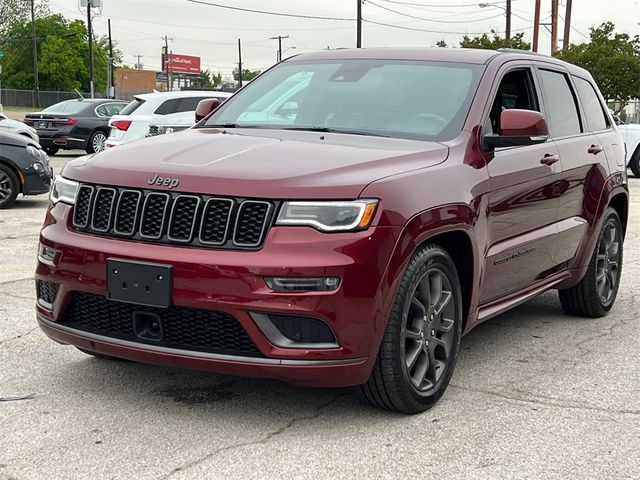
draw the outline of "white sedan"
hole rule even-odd
[[[25,136],[32,139],[37,143],[39,143],[39,138],[35,129],[29,126],[22,122],[9,118],[2,113],[0,113],[0,130],[5,132],[17,134]]]

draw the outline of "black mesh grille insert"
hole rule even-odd
[[[84,185],[79,188],[79,189],[76,201],[73,220],[73,225],[80,227],[86,227],[89,223],[92,196],[94,191],[93,187]]]
[[[166,309],[141,306],[111,301],[102,296],[92,294],[76,292],[73,296],[66,318],[61,322],[69,327],[114,338],[184,350],[261,357],[261,354],[240,323],[232,316],[223,312],[187,308],[174,306]],[[158,341],[144,339],[135,335],[133,318],[134,312],[147,312],[157,315],[162,323],[163,337]]]
[[[141,197],[141,193],[136,191],[132,191],[128,190],[121,193],[118,203],[114,228],[117,234],[132,235],[136,228],[137,214]]]
[[[242,204],[238,214],[237,227],[234,236],[234,244],[252,246],[261,243],[266,219],[270,209],[270,204],[263,202],[257,202],[247,201]]]
[[[226,240],[226,235],[228,224],[233,202],[229,200],[219,199],[210,199],[205,206],[202,219],[202,225],[199,239],[203,242],[214,244],[223,244]]]
[[[162,235],[165,216],[169,196],[165,194],[153,193],[148,195],[144,206],[140,232],[142,236],[153,238],[160,238]]]
[[[37,289],[38,299],[46,304],[51,305],[55,302],[59,288],[59,284],[51,282],[43,281],[39,280],[37,283]]]
[[[261,247],[281,202],[255,200],[240,198],[220,198],[213,195],[187,194],[170,191],[164,192],[81,184],[73,215],[73,225],[76,230],[97,235],[112,236],[145,242],[176,244],[220,249],[257,250]]]
[[[200,200],[198,197],[190,196],[179,196],[174,202],[169,230],[169,238],[173,240],[187,242],[191,241],[193,233],[197,210]]]
[[[316,318],[269,314],[268,316],[276,327],[284,336],[293,341],[304,343],[335,343],[336,339],[330,327],[322,321]]]
[[[92,228],[97,231],[105,232],[109,230],[111,225],[111,221],[114,203],[116,191],[114,189],[106,188],[100,188],[95,195],[94,208],[92,222]]]

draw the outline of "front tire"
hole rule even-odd
[[[48,156],[54,156],[58,153],[60,149],[58,147],[48,146],[47,147],[43,147]]]
[[[640,146],[638,146],[633,154],[630,162],[629,163],[629,167],[636,178],[640,178]]]
[[[398,291],[371,376],[365,384],[359,387],[360,393],[368,402],[377,407],[409,414],[422,412],[432,407],[444,394],[453,373],[459,349],[463,316],[461,287],[455,265],[446,251],[437,245],[430,244],[422,247],[414,255],[405,272]]]
[[[563,308],[568,314],[572,315],[596,318],[604,316],[611,310],[617,296],[622,271],[623,253],[623,233],[620,219],[615,209],[609,207],[605,213],[604,221],[599,235],[598,242],[589,264],[587,272],[579,284],[567,289],[559,290],[559,297]]]
[[[17,177],[12,170],[4,165],[0,165],[0,209],[6,209],[12,206],[15,201],[20,189],[20,185]]]
[[[87,154],[99,153],[105,150],[105,145],[107,138],[106,134],[101,131],[95,131],[91,136],[88,142],[86,150]]]

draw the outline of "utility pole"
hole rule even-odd
[[[558,49],[558,20],[559,0],[552,0],[552,4],[551,33],[551,54],[555,53]]]
[[[170,66],[171,60],[169,57],[168,40],[169,40],[167,36],[165,34],[164,39],[165,43],[164,50],[164,64],[167,77],[167,82],[166,80],[167,87],[167,91],[171,90],[171,78]]]
[[[90,94],[91,98],[94,98],[94,71],[93,48],[92,20],[91,15],[91,8],[92,0],[87,0],[87,16],[88,36],[89,58],[90,84]]]
[[[361,48],[362,46],[362,0],[356,0],[357,2],[357,35],[356,48]]]
[[[37,40],[36,36],[35,15],[35,8],[34,1],[36,0],[31,0],[31,9],[32,31],[33,54],[34,72],[34,78],[36,107],[40,109],[40,99],[39,80],[38,59]]]
[[[109,47],[108,70],[108,80],[107,84],[108,90],[107,98],[115,98],[115,94],[113,68],[114,64],[113,49],[111,29],[111,22],[109,17],[108,22],[108,29]]]
[[[241,39],[238,39],[238,56],[239,60],[238,65],[238,89],[242,88],[243,84],[242,65],[242,58],[241,43]]]
[[[506,3],[506,31],[505,36],[506,40],[510,40],[511,36],[511,6],[512,2],[511,0],[507,0]]]
[[[538,44],[539,36],[540,20],[541,0],[536,0],[535,3],[534,20],[533,37],[532,52],[538,52]]]
[[[137,58],[137,61],[135,65],[135,69],[137,69],[142,70],[143,68],[142,64],[141,59],[143,56],[144,55],[134,55],[135,58]]]
[[[279,64],[282,60],[282,40],[284,39],[288,39],[289,37],[288,35],[284,36],[280,35],[269,38],[272,40],[278,40],[278,46],[277,61]]]
[[[564,28],[563,43],[563,49],[567,49],[570,44],[570,32],[571,24],[572,4],[572,0],[566,0],[566,8]]]

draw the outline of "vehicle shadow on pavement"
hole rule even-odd
[[[302,388],[277,381],[228,376],[113,360],[92,358],[77,351],[77,357],[69,364],[59,366],[58,374],[67,378],[69,387],[82,397],[97,395],[118,403],[144,404],[146,408],[169,412],[187,409],[192,414],[202,415],[202,420],[220,415],[242,418],[245,423],[248,415],[256,420],[265,415],[305,416],[327,410],[344,418],[373,415],[378,422],[393,418],[398,414],[378,412],[360,400],[354,388],[333,389]],[[488,372],[489,377],[502,378],[501,369],[522,368],[523,363],[548,361],[548,349],[557,350],[556,344],[546,344],[546,339],[556,339],[559,330],[567,331],[567,325],[592,321],[564,316],[555,292],[549,292],[513,310],[479,326],[463,338],[460,356],[451,385],[472,385],[480,372]],[[442,403],[458,394],[455,389],[449,389],[443,398]],[[438,406],[431,410],[431,415],[437,415]],[[484,379],[483,385],[491,384]]]

